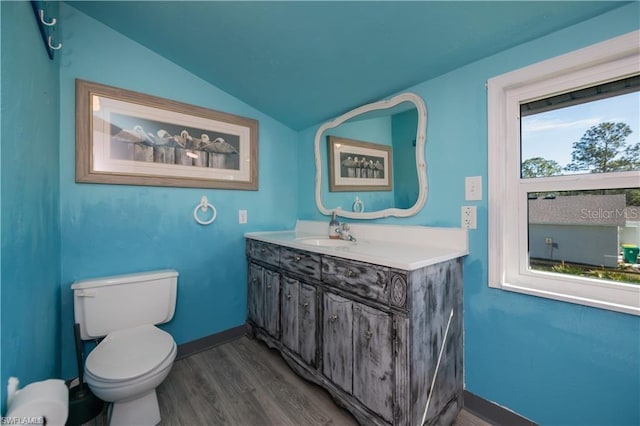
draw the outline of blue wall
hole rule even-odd
[[[31,382],[57,376],[59,372],[60,353],[59,340],[59,284],[60,252],[58,162],[59,145],[58,62],[49,61],[29,2],[1,2],[1,97],[2,101],[0,182],[2,215],[1,220],[1,255],[0,298],[2,309],[0,322],[2,345],[0,388],[1,411],[5,410],[6,384],[9,376],[17,376],[23,386]],[[52,4],[49,9],[54,15],[58,5]]]
[[[64,377],[75,376],[72,333],[73,313],[72,295],[69,287],[73,281],[88,277],[148,270],[156,268],[175,268],[180,272],[175,318],[164,327],[180,344],[243,324],[246,316],[246,267],[243,233],[249,231],[291,228],[295,225],[297,184],[290,177],[296,174],[296,153],[297,133],[182,69],[178,66],[65,4],[60,5],[66,35],[60,77],[60,196],[62,243],[61,293],[62,297],[62,372]],[[76,184],[74,180],[75,119],[74,82],[76,78],[97,82],[253,118],[259,120],[259,192],[202,189]],[[202,195],[206,195],[219,212],[214,224],[203,227],[194,221],[192,214]],[[238,209],[248,209],[248,225],[238,225]]]
[[[424,98],[429,114],[427,134],[426,157],[428,167],[429,191],[427,205],[417,216],[407,219],[388,219],[384,222],[441,226],[460,226],[460,205],[470,203],[464,201],[464,177],[482,175],[485,182],[484,200],[477,203],[479,229],[470,232],[470,254],[464,262],[465,354],[465,383],[468,390],[486,399],[494,401],[542,424],[635,424],[640,424],[640,317],[493,289],[487,287],[487,213],[486,190],[487,164],[487,100],[485,83],[488,78],[637,29],[639,25],[640,3],[635,2],[612,12],[466,66],[408,89]],[[315,126],[302,132],[299,153],[300,166],[299,213],[301,218],[327,220],[316,211],[313,195],[314,180],[313,145]]]
[[[24,383],[49,377],[71,377],[76,375],[71,328],[73,319],[70,285],[75,279],[173,266],[181,272],[176,317],[166,327],[180,344],[242,324],[245,318],[246,267],[242,234],[247,231],[290,228],[297,218],[327,220],[315,208],[313,143],[316,127],[297,133],[63,3],[59,5],[65,38],[61,58],[51,63],[46,55],[28,2],[1,2],[1,114],[0,185],[1,189],[0,306],[1,359],[0,398],[4,410],[6,377],[17,374]],[[470,254],[465,261],[465,378],[467,389],[544,424],[640,424],[640,365],[640,321],[638,317],[487,288],[487,224],[486,201],[478,202],[479,229],[470,233]],[[259,192],[80,184],[74,182],[74,78],[90,80],[259,119],[260,123],[260,188]],[[407,89],[423,96],[429,113],[426,153],[430,188],[427,205],[419,215],[408,219],[387,218],[387,223],[459,226],[459,207],[464,204],[464,176],[487,176],[486,79],[491,77],[638,28],[639,3],[635,2],[598,18],[485,59]],[[196,224],[190,215],[202,194],[218,207],[218,220],[207,228]],[[237,209],[248,209],[249,225],[237,225]],[[290,177],[299,176],[299,186]]]

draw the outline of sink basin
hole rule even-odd
[[[314,246],[331,247],[341,247],[350,246],[355,244],[355,242],[344,240],[338,239],[322,238],[318,238],[313,237],[309,238],[303,238],[296,240],[303,244]]]

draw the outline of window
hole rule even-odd
[[[640,238],[640,47],[637,42],[640,32],[632,33],[493,78],[488,81],[489,161],[489,286],[498,288],[640,315],[640,269],[633,266]]]

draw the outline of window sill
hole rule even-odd
[[[617,283],[609,281],[574,277],[557,277],[553,274],[539,273],[541,275],[553,275],[549,277],[541,277],[521,276],[518,281],[511,280],[499,286],[492,287],[508,291],[593,307],[640,316],[640,285]],[[559,288],[567,289],[567,292],[559,292]],[[538,275],[538,273],[532,273],[532,275]]]

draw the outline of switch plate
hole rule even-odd
[[[482,176],[474,176],[472,177],[465,177],[465,201],[478,201],[482,200]]]
[[[477,211],[476,206],[461,206],[461,224],[462,228],[469,229],[477,229]]]
[[[247,210],[239,210],[238,213],[238,223],[241,224],[246,224],[248,220],[247,214]]]

